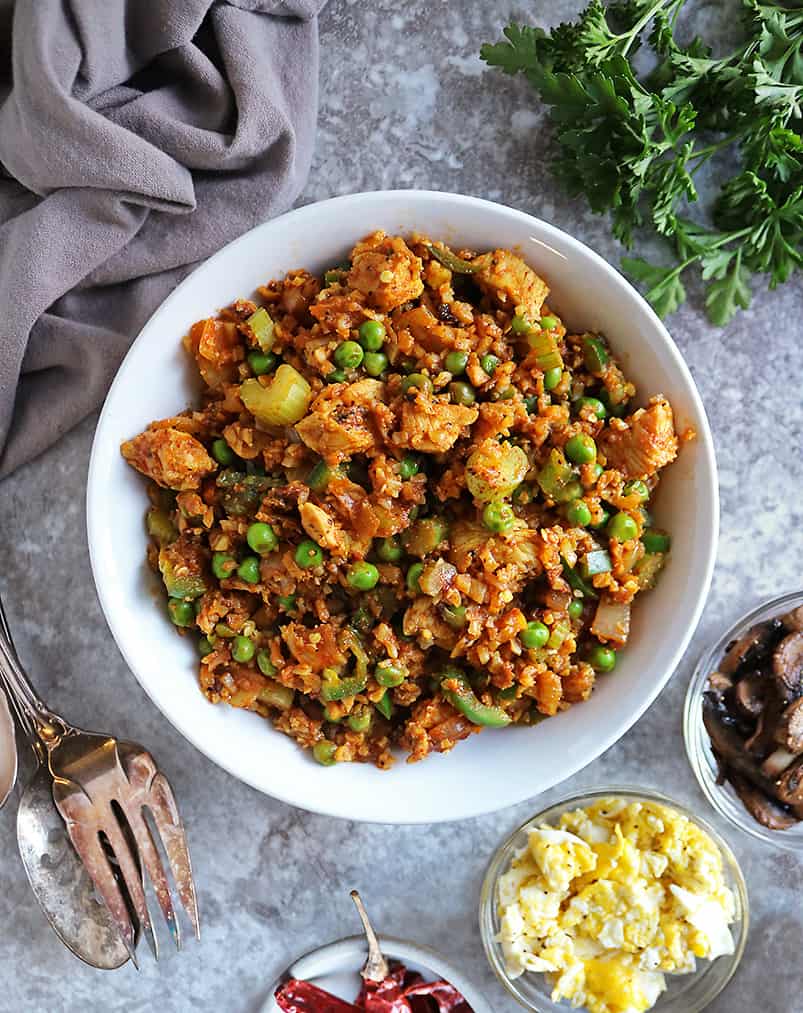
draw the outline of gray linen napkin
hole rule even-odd
[[[2,476],[45,449],[100,404],[119,362],[143,323],[192,265],[259,222],[289,207],[301,189],[309,167],[317,109],[317,16],[323,0],[18,0],[0,0],[0,433]]]

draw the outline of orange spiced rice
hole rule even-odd
[[[148,559],[164,580],[170,620],[200,646],[200,688],[209,700],[255,711],[327,765],[353,760],[389,767],[397,745],[414,761],[444,751],[483,728],[535,723],[589,697],[598,672],[610,672],[628,638],[631,604],[636,594],[653,586],[670,550],[669,534],[651,526],[648,507],[663,469],[679,451],[671,406],[661,395],[634,410],[635,391],[601,335],[569,332],[547,303],[548,285],[511,250],[455,251],[416,233],[405,238],[377,232],[356,243],[347,262],[318,277],[298,269],[192,327],[183,341],[206,384],[199,408],[153,424],[121,447],[126,460],[149,479]]]

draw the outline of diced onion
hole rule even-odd
[[[466,465],[466,484],[473,497],[479,502],[488,502],[509,496],[524,479],[529,469],[529,462],[526,454],[522,448],[509,443],[482,445],[469,456]]]
[[[615,602],[609,595],[603,595],[598,605],[591,629],[592,634],[602,640],[613,643],[619,647],[623,647],[628,638],[630,626],[630,603]]]

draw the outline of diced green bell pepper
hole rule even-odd
[[[465,674],[455,669],[447,669],[442,676],[441,689],[448,701],[473,724],[492,727],[503,727],[509,724],[512,719],[501,707],[497,706],[484,704],[478,699]]]

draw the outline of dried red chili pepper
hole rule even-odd
[[[359,1007],[338,998],[311,983],[296,979],[292,979],[278,988],[275,994],[276,1002],[285,1013],[361,1013]]]

